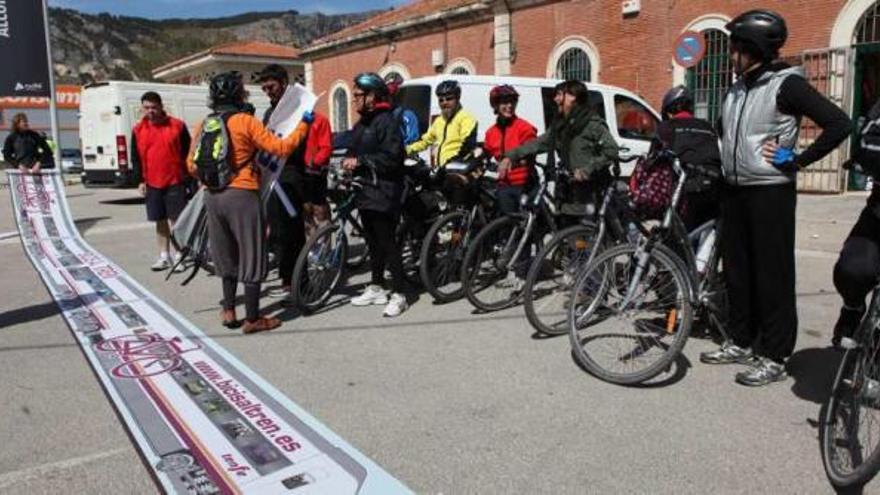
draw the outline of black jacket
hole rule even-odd
[[[405,150],[399,121],[394,116],[390,107],[383,105],[370,113],[362,115],[352,132],[352,143],[345,156],[357,158],[359,165],[355,172],[357,176],[364,178],[365,185],[358,194],[356,204],[359,209],[395,213],[399,212],[404,185],[404,168]]]
[[[51,149],[43,136],[32,130],[26,130],[22,132],[13,132],[8,135],[4,143],[2,152],[4,161],[14,166],[23,165],[29,167],[39,162],[46,166],[51,166],[53,162]]]
[[[662,121],[657,130],[657,136],[661,143],[669,148],[680,158],[681,162],[695,166],[703,173],[699,177],[691,172],[685,186],[686,192],[696,192],[702,190],[714,189],[721,176],[721,159],[718,141],[718,137],[711,124],[707,121],[689,116],[683,116]]]

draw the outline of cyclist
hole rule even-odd
[[[555,151],[559,155],[563,167],[571,171],[574,183],[569,200],[576,204],[594,203],[600,185],[610,177],[608,170],[618,159],[618,147],[605,122],[590,106],[588,101],[589,93],[585,84],[579,81],[570,80],[557,86],[560,113],[546,132],[534,140],[506,152],[500,164],[503,169],[510,169],[514,163],[533,155]]]
[[[243,283],[246,314],[242,332],[249,333],[271,330],[281,325],[280,319],[260,316],[259,300],[261,283],[266,274],[266,263],[262,209],[260,198],[260,172],[255,163],[255,155],[259,150],[280,156],[288,156],[305,140],[309,123],[314,119],[311,110],[305,113],[301,122],[291,134],[283,139],[275,137],[258,119],[244,110],[246,96],[241,74],[235,71],[218,74],[212,78],[209,91],[210,106],[214,113],[224,116],[229,142],[228,166],[232,172],[228,182],[218,187],[209,189],[205,201],[207,213],[207,224],[211,255],[222,281],[223,295],[222,324],[231,329],[239,325],[235,312],[235,301],[238,282]],[[190,174],[199,177],[196,153],[201,153],[202,124],[199,124],[187,162]]]
[[[795,279],[795,245],[796,173],[830,152],[850,134],[852,126],[846,114],[814,89],[804,78],[802,68],[774,62],[787,38],[787,24],[779,14],[766,10],[752,10],[739,15],[729,23],[731,60],[738,77],[723,101],[720,129],[723,170],[727,187],[722,206],[724,233],[721,246],[730,307],[729,331],[732,339],[718,350],[701,354],[701,361],[712,364],[747,363],[750,368],[735,375],[736,382],[749,386],[761,386],[787,379],[784,362],[794,350],[797,330]],[[824,130],[815,142],[798,155],[795,151],[802,116],[807,116]]]
[[[415,113],[410,109],[399,105],[395,105],[394,112],[395,117],[400,121],[401,131],[403,138],[404,145],[409,145],[418,140],[420,136],[418,119]],[[388,87],[389,94],[393,101],[404,81],[402,76],[398,73],[392,72],[385,77],[386,86]]]
[[[388,89],[383,79],[375,73],[362,73],[355,77],[353,99],[360,118],[352,131],[352,142],[342,163],[342,167],[367,180],[356,196],[356,205],[360,211],[366,241],[370,252],[371,282],[361,294],[350,301],[353,306],[385,305],[384,316],[393,318],[408,309],[407,292],[400,247],[397,242],[395,233],[401,211],[401,200],[404,188],[404,148],[398,120],[393,116]],[[390,271],[392,291],[390,298],[384,288],[384,272],[387,264]]]
[[[839,348],[842,337],[852,337],[866,311],[865,300],[867,295],[877,284],[880,273],[880,187],[874,186],[865,206],[845,242],[835,265],[833,278],[836,289],[843,299],[843,305],[834,328],[832,344]],[[876,184],[880,174],[880,157],[872,150],[861,146],[852,159],[861,166],[863,170],[874,178]],[[867,114],[870,121],[876,121],[880,116],[880,100],[878,100]]]
[[[721,172],[721,161],[717,135],[709,122],[695,117],[693,111],[693,99],[688,89],[684,86],[675,86],[664,95],[661,111],[663,119],[657,129],[657,135],[660,143],[679,157],[681,161],[695,166],[706,173],[688,178],[684,188],[686,208],[683,219],[686,228],[689,232],[707,221],[714,219],[719,215],[717,178]]]
[[[490,104],[497,116],[495,125],[488,129],[484,138],[484,148],[491,157],[500,163],[507,150],[512,150],[535,139],[538,131],[532,124],[516,115],[516,111],[519,95],[515,88],[509,85],[501,85],[493,88],[489,94]],[[533,175],[534,156],[532,155],[507,165],[501,164],[498,169],[498,188],[496,196],[499,211],[503,213],[512,213],[518,211],[521,194],[528,184]]]
[[[440,83],[435,91],[441,111],[440,116],[435,119],[425,134],[417,141],[406,147],[407,154],[414,154],[423,151],[429,147],[434,145],[433,162],[434,166],[441,167],[451,161],[464,161],[471,155],[477,144],[477,121],[472,115],[462,108],[460,101],[461,95],[461,88],[456,80],[447,80]]]

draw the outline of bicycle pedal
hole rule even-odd
[[[849,337],[843,337],[840,342],[840,348],[847,350],[851,350],[855,349],[859,346],[856,341]]]

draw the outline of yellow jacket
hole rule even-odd
[[[450,161],[463,159],[473,151],[477,142],[477,120],[463,109],[459,109],[448,122],[441,114],[432,123],[427,132],[417,141],[407,146],[406,150],[408,154],[420,152],[434,145],[432,155],[437,166],[443,166]]]

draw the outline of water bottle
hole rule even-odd
[[[708,234],[704,234],[696,256],[696,267],[698,272],[702,274],[705,270],[707,264],[713,247],[715,243],[716,236],[716,232],[713,228]]]
[[[628,241],[632,244],[637,244],[640,237],[640,233],[638,228],[633,221],[627,224],[627,235]]]

